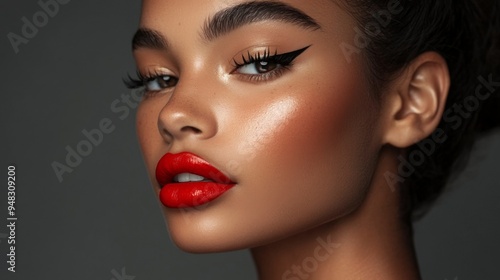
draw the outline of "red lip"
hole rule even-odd
[[[194,207],[207,203],[217,198],[236,184],[229,179],[229,178],[206,161],[191,153],[184,152],[177,154],[166,153],[159,161],[156,170],[156,178],[162,188],[159,197],[163,205],[173,208]],[[192,173],[203,177],[210,181],[188,182],[174,182],[174,177],[182,173]]]

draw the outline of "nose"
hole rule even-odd
[[[160,133],[167,143],[178,141],[185,141],[209,139],[217,133],[217,125],[215,111],[212,105],[206,88],[203,89],[196,85],[196,79],[191,79],[191,82],[187,82],[183,83],[179,81],[169,99],[160,112],[158,119],[158,127]]]

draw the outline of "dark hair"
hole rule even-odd
[[[445,111],[451,109],[456,104],[472,105],[463,102],[476,101],[471,99],[482,79],[499,82],[500,39],[500,1],[494,0],[475,1],[471,0],[440,0],[436,1],[388,0],[349,0],[344,3],[357,19],[359,28],[371,42],[361,51],[366,61],[369,79],[378,94],[383,92],[384,85],[415,58],[426,51],[436,51],[446,60],[450,72],[451,84]],[[402,187],[407,194],[403,202],[405,206],[403,212],[416,218],[423,216],[442,191],[452,173],[458,171],[464,167],[476,136],[486,132],[499,125],[500,89],[496,88],[485,100],[475,99],[479,105],[473,104],[475,109],[462,117],[460,124],[452,123],[444,117],[438,127],[446,133],[447,139],[443,144],[437,144],[434,151],[427,156],[422,164],[414,165],[414,172],[405,179]],[[385,24],[379,25],[380,32],[373,32],[373,22],[379,22],[384,15]],[[406,156],[421,148],[416,144],[404,151]],[[399,7],[388,14],[388,7]],[[433,140],[429,137],[419,142]]]

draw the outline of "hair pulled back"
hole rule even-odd
[[[370,42],[362,51],[367,67],[366,71],[377,95],[383,94],[384,86],[414,59],[424,52],[433,51],[438,53],[446,60],[450,72],[451,84],[445,110],[445,114],[439,125],[448,138],[443,144],[437,144],[432,154],[428,156],[422,164],[413,166],[415,171],[403,183],[407,196],[404,202],[406,214],[412,214],[414,219],[421,217],[444,189],[450,175],[464,167],[473,143],[477,136],[485,133],[500,125],[500,87],[495,87],[489,96],[483,100],[479,100],[477,108],[466,113],[459,124],[446,119],[446,114],[457,105],[463,105],[469,96],[473,96],[481,82],[488,81],[500,82],[500,5],[498,0],[440,0],[436,1],[426,0],[419,1],[411,0],[352,0],[344,3],[357,19],[359,27]],[[370,22],[375,20],[378,12],[386,10],[391,5],[398,5],[398,11],[385,18],[388,22],[375,36],[368,28]],[[405,150],[405,156],[421,148],[416,144]],[[430,141],[430,137],[421,141]]]

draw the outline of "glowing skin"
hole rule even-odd
[[[144,99],[137,112],[137,130],[145,161],[156,192],[161,192],[155,177],[156,164],[167,153],[190,152],[203,158],[233,181],[236,185],[213,201],[196,207],[178,209],[163,207],[171,237],[180,248],[193,252],[212,252],[251,248],[262,279],[279,279],[290,268],[290,277],[306,273],[312,279],[334,279],[320,277],[334,273],[341,279],[371,275],[370,279],[391,279],[390,275],[411,279],[416,275],[411,248],[397,217],[399,194],[391,192],[382,175],[386,170],[395,169],[394,151],[383,148],[384,127],[379,108],[370,94],[370,88],[364,74],[362,56],[355,57],[349,64],[339,46],[341,42],[352,42],[356,23],[353,17],[330,0],[318,1],[289,0],[281,1],[310,16],[320,27],[314,28],[279,20],[259,21],[244,25],[214,38],[206,39],[201,34],[208,19],[219,11],[246,1],[208,0],[145,0],[140,26],[153,30],[168,40],[168,46],[151,47],[139,46],[133,52],[141,75],[164,74],[179,78],[177,83]],[[235,63],[244,64],[242,56],[262,54],[267,50],[272,55],[292,52],[307,47],[282,73],[260,81],[255,67],[247,65],[235,70]],[[340,243],[336,250],[326,257],[314,274],[292,269],[293,264],[299,264],[318,247],[318,237]],[[379,272],[388,268],[377,264],[385,261],[394,265],[393,274]],[[388,254],[366,254],[367,250],[387,250]],[[362,266],[358,260],[362,259],[376,268]],[[148,84],[151,89],[158,90],[157,83]]]
[[[335,52],[331,43],[349,39],[352,22],[344,13],[327,17],[321,22],[325,30],[312,31],[294,25],[268,21],[245,26],[209,44],[201,41],[198,34],[207,17],[226,5],[221,1],[209,1],[205,4],[198,3],[193,11],[191,1],[166,1],[161,9],[156,8],[158,1],[146,1],[141,25],[160,32],[168,38],[171,48],[155,56],[148,50],[135,51],[139,70],[144,72],[156,70],[148,64],[157,63],[180,79],[173,92],[161,93],[144,100],[138,113],[138,129],[148,166],[153,170],[161,156],[166,152],[175,153],[188,151],[200,156],[228,175],[238,185],[203,210],[189,209],[184,211],[165,209],[172,237],[183,248],[196,251],[231,250],[264,244],[286,235],[319,225],[349,212],[359,204],[371,178],[376,160],[365,156],[376,154],[370,142],[374,138],[376,113],[357,63],[348,64],[340,51]],[[311,45],[281,77],[267,82],[250,82],[240,75],[233,73],[232,58],[241,60],[239,53],[273,45],[279,52],[288,52]],[[173,17],[169,10],[189,11],[189,16]],[[302,10],[307,13],[310,5]]]

